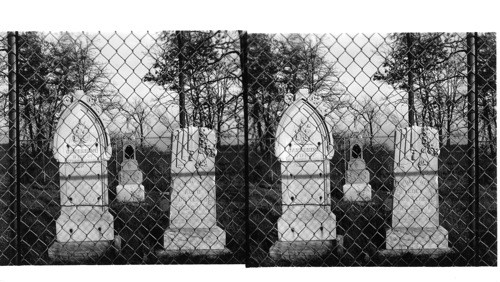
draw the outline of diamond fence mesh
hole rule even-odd
[[[149,33],[46,33],[38,32],[0,33],[0,86],[3,110],[0,209],[0,264],[66,264],[77,263],[118,264],[245,263],[250,266],[461,265],[497,265],[496,186],[496,35],[491,33],[470,34],[444,33],[401,34],[249,34],[233,31],[186,31]]]
[[[19,264],[81,263],[115,264],[172,263],[244,263],[244,193],[242,143],[239,139],[239,109],[242,105],[238,84],[239,59],[233,52],[239,48],[237,32],[184,32],[185,42],[180,46],[175,32],[145,33],[56,33],[22,32],[17,35],[17,81],[19,100],[19,170],[17,182],[20,186],[20,207],[13,219],[19,218],[18,234],[8,237],[9,218],[1,226],[4,241],[20,239],[15,251]],[[3,189],[2,202],[15,204],[7,190]],[[184,99],[184,111],[179,111],[178,100]],[[2,59],[2,72],[7,70]],[[1,41],[7,46],[5,34]],[[12,258],[5,263],[16,263]],[[183,97],[177,94],[183,88]],[[178,82],[182,74],[185,81]]]
[[[249,34],[249,84],[251,152],[249,232],[249,266],[408,265],[496,265],[496,182],[495,71],[495,34],[478,34],[474,51],[468,46],[466,34],[446,33],[426,34],[367,34],[349,35]],[[467,77],[476,68],[475,89]],[[478,109],[470,101],[471,91],[477,97]],[[477,133],[476,139],[468,139],[468,132]],[[331,148],[322,148],[321,142],[330,142]],[[326,126],[332,137],[327,136],[321,128]],[[477,61],[467,66],[471,56]]]

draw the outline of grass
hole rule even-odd
[[[461,146],[443,149],[440,155],[439,184],[440,224],[449,231],[449,242],[456,252],[439,257],[406,255],[395,257],[380,256],[378,251],[385,248],[385,230],[391,226],[391,193],[393,189],[393,169],[392,152],[383,146],[377,146],[366,149],[364,157],[370,172],[374,200],[369,204],[356,204],[342,201],[342,188],[346,166],[343,149],[339,149],[331,161],[332,210],[337,219],[337,232],[344,236],[345,253],[341,256],[333,252],[324,257],[308,261],[300,265],[334,266],[449,265],[472,265],[473,251],[469,246],[473,217],[469,207],[472,199],[468,186],[466,148]],[[232,254],[214,258],[206,257],[181,256],[168,258],[156,256],[156,250],[162,248],[164,231],[168,225],[170,180],[170,155],[149,147],[139,148],[137,158],[145,177],[146,201],[140,205],[125,204],[114,201],[121,154],[115,143],[112,159],[108,162],[109,176],[110,209],[115,219],[115,231],[121,239],[121,252],[111,251],[99,261],[88,263],[111,264],[245,263],[245,213],[243,147],[220,147],[216,160],[217,224],[227,232],[227,248],[231,250]],[[55,264],[48,258],[47,251],[55,238],[55,221],[60,214],[58,165],[54,160],[42,155],[23,155],[21,182],[21,226],[22,242],[20,252],[23,264]],[[268,250],[277,239],[276,224],[281,212],[280,164],[272,154],[261,154],[251,151],[250,157],[249,240],[249,266],[288,266],[291,262],[271,260]],[[496,160],[485,154],[480,155],[479,186],[480,215],[477,227],[479,243],[476,247],[480,265],[497,265],[497,231]],[[15,203],[7,188],[8,178],[4,174],[0,192],[0,251],[0,265],[11,264],[16,253],[15,237],[10,224],[14,218],[8,211]],[[4,152],[1,163],[6,170],[6,156]]]
[[[456,251],[436,258],[429,256],[417,256],[409,254],[394,257],[382,256],[378,251],[385,249],[385,232],[391,225],[392,199],[391,192],[394,188],[392,152],[383,146],[376,146],[365,149],[364,157],[370,174],[373,194],[371,203],[351,203],[342,201],[342,189],[346,164],[342,148],[336,152],[331,162],[331,177],[332,210],[337,220],[337,233],[344,236],[345,254],[339,255],[333,252],[327,256],[312,261],[302,262],[293,265],[298,266],[374,266],[378,265],[389,266],[423,265],[430,266],[472,265],[473,252],[469,245],[472,228],[473,215],[468,208],[471,200],[467,182],[466,171],[469,165],[467,161],[465,147],[457,146],[443,149],[440,155],[439,184],[440,224],[449,231],[449,245]],[[250,253],[249,266],[281,266],[292,265],[290,262],[273,260],[269,255],[269,249],[277,239],[277,222],[281,212],[281,185],[279,178],[280,166],[275,157],[268,153],[265,157],[252,151],[251,162],[254,177],[250,179]],[[479,243],[476,247],[480,265],[497,265],[496,170],[496,160],[483,153],[480,157],[480,203],[478,231]]]
[[[143,204],[126,204],[115,201],[115,188],[118,183],[117,177],[122,156],[120,150],[114,146],[113,155],[108,163],[108,175],[110,211],[114,218],[115,233],[121,240],[121,248],[119,252],[112,249],[97,261],[82,263],[113,264],[209,264],[222,263],[226,264],[245,263],[244,245],[245,241],[244,222],[244,187],[242,147],[221,147],[216,158],[216,201],[217,225],[226,231],[226,247],[233,253],[217,257],[190,256],[164,257],[157,257],[155,252],[163,247],[163,234],[169,223],[169,211],[170,201],[169,197],[171,177],[170,172],[170,154],[159,151],[151,147],[140,148],[137,153],[138,164],[144,175],[144,183],[147,198]],[[60,213],[60,204],[58,166],[55,160],[41,155],[31,156],[23,155],[22,159],[21,192],[21,222],[20,231],[22,243],[19,252],[22,256],[22,264],[42,265],[62,263],[53,261],[48,256],[48,249],[55,240],[55,222]],[[0,238],[0,250],[7,250],[9,246],[8,241],[15,240],[14,233],[3,232]],[[0,264],[9,264],[17,251],[13,250],[7,255],[0,256]],[[0,226],[1,230],[9,226],[6,221]],[[7,215],[7,209],[0,210],[3,215]]]

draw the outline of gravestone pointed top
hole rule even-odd
[[[299,90],[296,94],[296,100],[303,99],[301,98],[307,99],[308,95],[309,97],[309,93],[308,89],[303,88]]]
[[[135,151],[132,145],[128,145],[125,147],[124,154],[124,159],[135,159]]]
[[[360,144],[354,144],[352,148],[352,150],[351,154],[353,159],[363,158],[362,157],[362,151],[360,146],[358,145]]]
[[[63,108],[56,126],[53,143],[53,148],[54,156],[60,163],[73,162],[89,162],[110,160],[111,154],[111,149],[109,135],[99,115],[98,107],[94,107],[93,99],[85,94],[82,90],[77,90],[73,95],[73,100],[70,95],[66,96],[63,101],[66,106]]]
[[[73,95],[75,95],[73,96],[77,99],[81,99],[85,94],[83,90],[76,90]]]
[[[286,109],[281,118],[276,131],[277,141],[275,144],[275,154],[281,161],[320,160],[330,159],[333,155],[333,139],[329,130],[321,114],[315,109],[313,105],[305,99],[297,99]]]

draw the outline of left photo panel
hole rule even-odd
[[[244,120],[240,42],[239,31],[160,31],[156,32],[93,32],[0,32],[0,92],[1,96],[0,137],[0,265],[117,264],[244,264],[246,256],[245,209],[245,171]]]

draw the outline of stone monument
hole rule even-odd
[[[362,140],[358,138],[350,138],[350,144],[348,168],[346,172],[346,183],[343,187],[344,196],[344,200],[349,201],[370,201],[372,193],[371,189],[371,185],[369,184],[370,176],[369,172],[366,168],[366,164],[363,155],[363,147]]]
[[[386,237],[386,249],[401,252],[423,253],[439,250],[449,251],[448,242],[448,231],[439,225],[438,169],[439,139],[438,131],[430,127],[415,126],[396,130],[395,139],[394,175],[395,183],[393,202],[392,228],[387,230]]]
[[[281,163],[282,203],[282,214],[277,223],[278,231],[278,241],[270,248],[270,255],[275,259],[285,259],[289,260],[304,259],[324,254],[330,251],[336,238],[336,217],[331,211],[330,182],[330,160],[334,155],[333,139],[322,116],[317,109],[322,101],[320,97],[313,95],[307,98],[302,92],[298,99],[294,101],[290,93],[286,99],[290,104],[281,117],[276,134],[275,153]]]
[[[144,201],[145,197],[145,190],[142,184],[143,180],[143,172],[139,169],[137,160],[136,159],[136,148],[133,140],[128,140],[128,139],[124,142],[123,149],[123,161],[121,165],[121,170],[119,173],[119,184],[116,188],[117,196],[116,196],[118,201],[123,202],[135,203]]]
[[[170,224],[164,235],[164,250],[159,252],[169,255],[174,255],[182,253],[216,255],[229,251],[225,248],[226,240],[226,232],[216,225],[216,196],[215,173],[216,139],[215,131],[204,127],[190,127],[178,129],[172,133],[172,159],[171,163],[172,181],[172,187],[170,213]]]
[[[104,253],[114,239],[113,216],[109,213],[108,202],[108,181],[107,162],[111,156],[111,147],[108,133],[99,116],[98,107],[93,103],[93,99],[82,91],[78,90],[72,95],[63,98],[64,108],[56,127],[54,135],[53,146],[54,157],[59,163],[61,213],[56,222],[56,240],[49,250],[49,257],[57,259],[76,260],[81,259],[94,258]]]

